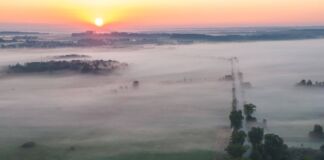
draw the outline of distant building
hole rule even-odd
[[[93,31],[85,31],[87,32],[77,33],[72,33],[72,37],[84,38],[85,37],[91,37],[95,35],[97,33]]]

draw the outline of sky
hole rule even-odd
[[[252,26],[283,26],[324,25],[324,0],[0,0],[0,29],[15,27],[18,28],[31,28],[35,27],[49,29],[64,29],[64,28],[84,30],[91,29],[99,29],[94,24],[95,18],[102,18],[105,25],[99,28],[102,30],[120,30],[166,28],[199,27],[229,27]]]

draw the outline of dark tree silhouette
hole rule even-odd
[[[246,116],[246,120],[249,121],[256,121],[256,118],[251,115],[255,112],[256,108],[257,107],[253,104],[245,104],[244,107],[244,113]]]
[[[305,86],[306,84],[306,80],[302,79],[304,80],[301,80],[298,84],[298,85]]]
[[[264,153],[265,159],[270,160],[287,160],[288,158],[288,148],[286,144],[284,144],[284,142],[282,138],[277,135],[273,134],[266,134],[264,137]]]
[[[312,86],[313,84],[314,83],[310,80],[307,81],[307,86]]]
[[[315,125],[314,126],[313,132],[312,130],[309,134],[309,136],[312,138],[320,138],[320,139],[324,138],[323,127],[320,125],[317,124]]]
[[[8,66],[7,72],[10,73],[38,73],[45,72],[66,71],[71,71],[83,73],[95,73],[102,72],[109,73],[119,68],[126,68],[128,64],[124,63],[121,63],[117,61],[109,60],[74,60],[68,61],[62,60],[64,61],[58,61],[36,62],[32,62],[26,63],[23,65],[19,64],[13,65]]]
[[[246,151],[247,151],[247,148],[248,147],[237,144],[231,144],[224,150],[233,158],[241,158]]]
[[[323,129],[321,125],[315,125],[314,128],[313,132],[314,131],[316,133],[322,134],[323,133]]]
[[[234,109],[230,114],[231,127],[235,130],[240,130],[238,129],[242,128],[242,122],[244,118],[241,110],[235,111]]]
[[[231,140],[231,144],[238,144],[243,145],[245,141],[245,139],[247,136],[245,132],[244,131],[240,131],[234,130],[232,133]]]
[[[253,127],[248,133],[249,140],[254,148],[255,147],[256,147],[261,144],[263,139],[264,131],[262,128],[259,128]]]
[[[323,144],[320,148],[320,151],[324,153],[324,146]]]

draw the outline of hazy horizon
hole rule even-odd
[[[257,26],[189,26],[167,27],[161,28],[157,27],[137,28],[128,29],[112,30],[108,29],[106,30],[91,28],[87,29],[75,27],[59,25],[55,26],[46,24],[0,24],[0,32],[8,32],[12,31],[17,32],[29,32],[52,33],[67,33],[65,34],[74,33],[88,31],[93,31],[101,33],[118,32],[157,32],[164,33],[181,31],[185,32],[190,33],[190,31],[195,31],[199,30],[204,31],[204,30],[227,31],[236,30],[241,31],[251,30],[266,29],[324,29],[324,25],[279,25]]]

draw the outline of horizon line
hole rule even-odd
[[[88,29],[75,29],[67,27],[68,28],[66,28],[62,26],[53,26],[46,31],[45,30],[47,29],[41,28],[42,27],[47,24],[43,24],[39,26],[40,28],[36,27],[27,27],[24,29],[10,29],[8,28],[13,27],[14,24],[6,24],[0,23],[0,32],[24,32],[45,33],[76,33],[88,31],[93,31],[99,33],[123,32],[163,32],[182,31],[197,30],[220,29],[218,30],[227,29],[286,29],[284,28],[291,29],[295,28],[298,29],[305,29],[309,28],[314,29],[324,29],[324,25],[253,25],[231,26],[192,26],[164,27],[160,28],[156,27],[141,27],[139,28],[135,27],[132,29],[108,30],[102,30]],[[36,26],[36,23],[32,25]]]

